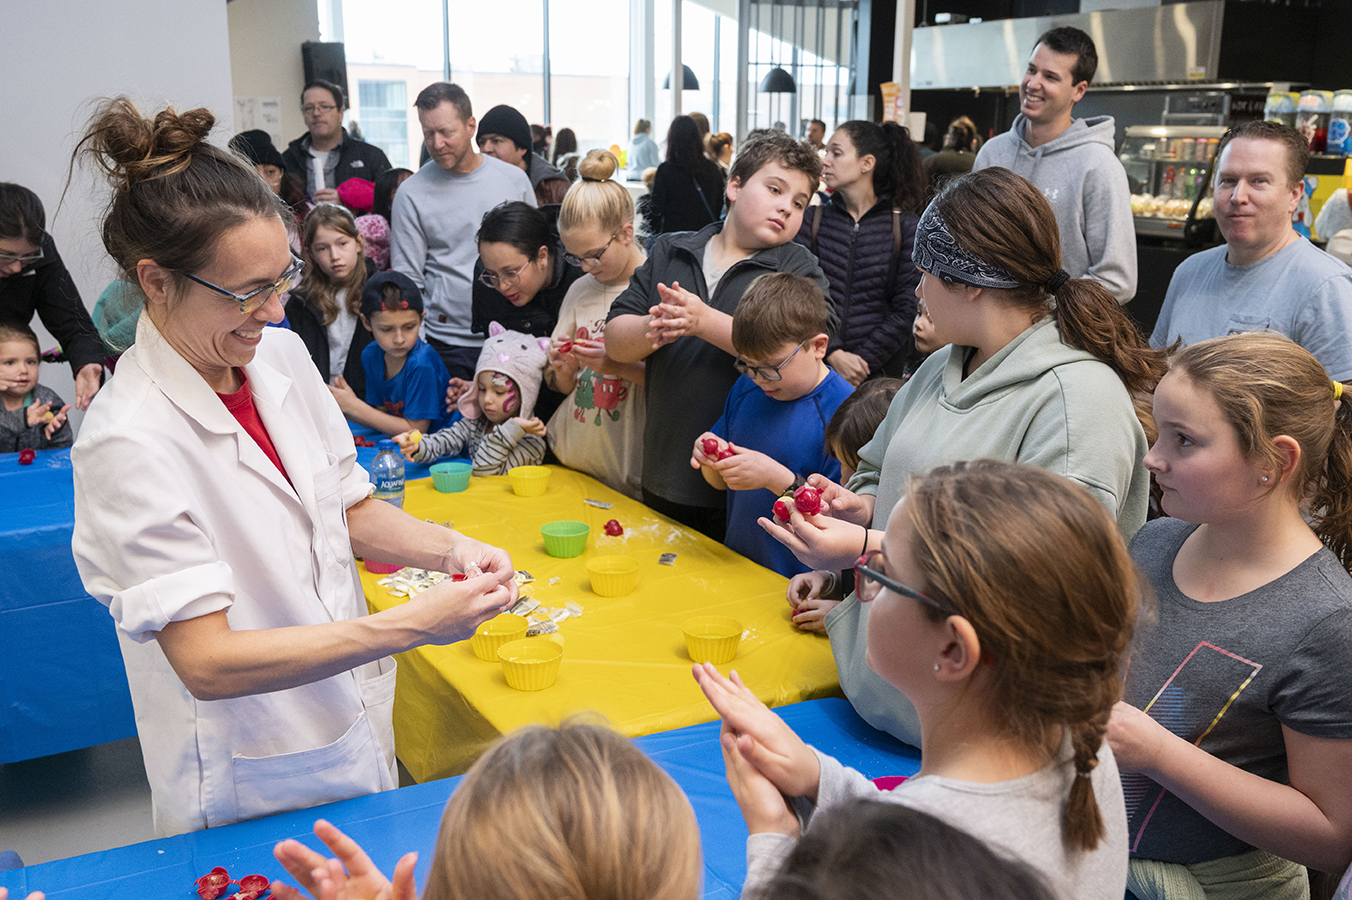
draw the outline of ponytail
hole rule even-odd
[[[1104,740],[1112,706],[1121,697],[1121,686],[1115,680],[1096,685],[1099,693],[1105,693],[1102,712],[1089,720],[1068,726],[1071,741],[1075,774],[1063,812],[1062,824],[1063,838],[1068,847],[1086,851],[1094,849],[1106,836],[1106,828],[1093,788],[1091,775],[1098,762],[1098,753]]]
[[[1151,393],[1167,369],[1164,355],[1148,346],[1136,326],[1124,313],[1120,303],[1098,282],[1088,279],[1070,279],[1055,292],[1053,313],[1058,329],[1066,343],[1092,354],[1112,368],[1132,394]]]
[[[1335,401],[1334,427],[1327,457],[1327,464],[1322,478],[1317,479],[1312,494],[1310,508],[1315,511],[1312,518],[1314,531],[1336,556],[1344,567],[1352,573],[1352,398],[1344,397]]]

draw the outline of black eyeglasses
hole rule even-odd
[[[281,294],[290,290],[303,272],[305,263],[291,254],[292,263],[276,282],[256,289],[246,294],[237,294],[209,282],[192,274],[185,275],[189,280],[208,288],[239,303],[240,315],[247,315],[255,311],[267,302],[275,294]]]
[[[580,267],[586,264],[599,265],[603,256],[615,238],[619,235],[617,230],[600,250],[592,254],[580,257],[569,253],[564,253],[564,258],[569,264]]]
[[[883,586],[895,593],[921,602],[947,615],[957,615],[957,610],[891,578],[874,568],[873,563],[874,559],[881,555],[881,551],[875,550],[858,558],[854,568],[856,594],[861,601],[868,602],[876,598]]]
[[[734,361],[734,367],[736,371],[754,378],[760,378],[766,381],[782,381],[781,369],[790,362],[797,353],[802,349],[806,342],[804,341],[787,357],[777,366],[771,367],[751,366],[741,360],[740,356]]]
[[[337,106],[332,104],[311,104],[302,107],[303,114],[308,115],[331,112],[337,109]]]

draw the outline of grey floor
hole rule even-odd
[[[150,794],[138,739],[131,738],[99,746],[0,766],[0,850],[15,850],[27,866],[153,839]]]
[[[0,766],[0,849],[17,851],[26,866],[119,847],[154,839],[150,795],[138,738],[131,738],[99,746]],[[401,787],[415,782],[400,763],[399,772]]]

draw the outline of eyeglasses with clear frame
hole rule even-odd
[[[20,255],[0,252],[0,263],[10,263],[17,262],[24,266],[30,265],[40,261],[44,258],[44,252],[40,246],[36,253]]]
[[[514,270],[504,272],[500,275],[485,271],[477,277],[480,282],[491,288],[497,289],[500,284],[517,284],[521,273],[534,262],[529,261]]]
[[[788,364],[804,346],[806,341],[797,346],[794,351],[779,364],[773,367],[752,366],[742,361],[740,356],[734,361],[734,369],[740,373],[767,381],[776,382],[782,380],[782,368]]]
[[[889,577],[878,570],[875,561],[881,554],[881,550],[874,550],[860,557],[855,564],[855,591],[860,601],[869,602],[876,598],[882,588],[885,587],[895,593],[921,602],[947,615],[959,614],[952,607],[930,597],[919,591]]]
[[[312,115],[331,112],[337,109],[337,106],[333,104],[321,104],[311,104],[302,106],[302,111],[304,115]]]
[[[240,315],[249,315],[265,304],[275,294],[284,294],[292,288],[303,272],[304,262],[291,254],[291,263],[276,282],[256,289],[245,294],[237,294],[191,274],[184,275],[190,280],[214,291],[239,303]]]
[[[616,231],[599,251],[589,255],[580,257],[569,253],[564,253],[564,258],[569,264],[580,267],[586,264],[595,265],[599,265],[608,248],[620,232]]]

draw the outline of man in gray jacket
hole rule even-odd
[[[1020,112],[1009,131],[988,141],[978,154],[973,168],[1004,166],[1032,182],[1044,193],[1055,213],[1060,233],[1064,268],[1075,278],[1091,278],[1100,282],[1123,304],[1137,292],[1137,256],[1129,186],[1125,171],[1115,152],[1115,127],[1113,117],[1073,118],[1073,105],[1083,97],[1097,68],[1097,49],[1088,34],[1069,25],[1045,32],[1036,43],[1020,86]]]

